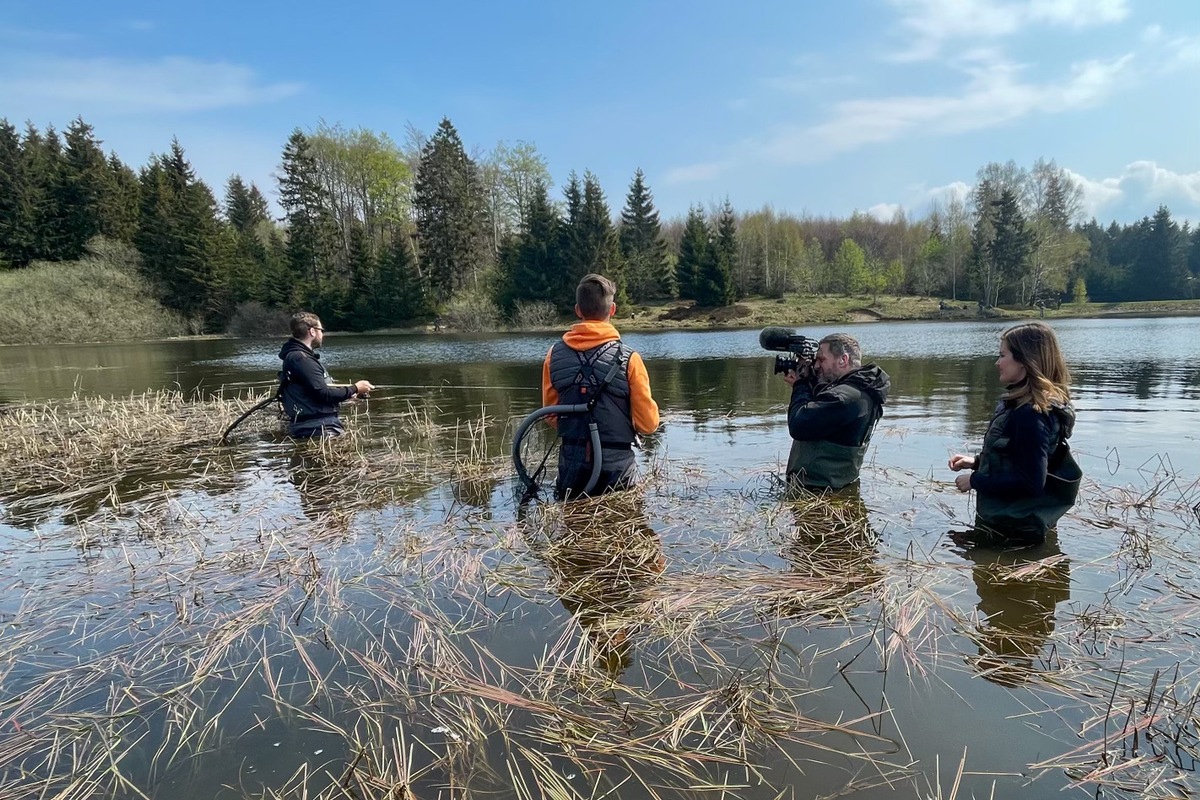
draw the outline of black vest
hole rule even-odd
[[[1034,497],[1003,499],[977,492],[977,522],[999,533],[1040,540],[1075,503],[1082,475],[1063,436],[1064,427],[1053,406],[1048,413],[1056,445],[1050,454],[1045,488],[1042,494]],[[1008,420],[1013,410],[1002,402],[986,433],[977,469],[983,475],[1002,473],[1011,469],[1010,441],[1007,430]]]
[[[632,423],[628,374],[628,363],[633,351],[618,340],[613,340],[586,351],[577,351],[560,341],[553,346],[550,357],[550,382],[558,392],[560,404],[588,403],[600,389],[614,362],[619,359],[620,365],[612,379],[600,394],[591,416],[597,424],[602,445],[614,445],[626,448],[635,441],[636,433]],[[560,415],[557,425],[560,436],[565,440],[581,443],[589,439],[587,414]]]

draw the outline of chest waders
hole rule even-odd
[[[518,476],[526,490],[523,500],[531,499],[537,492],[539,479],[547,461],[554,448],[548,448],[546,454],[532,475],[522,460],[520,450],[521,443],[526,434],[535,423],[551,415],[587,414],[589,439],[593,461],[588,481],[581,493],[585,496],[594,489],[600,477],[603,461],[601,440],[598,425],[593,415],[593,411],[603,392],[623,366],[623,360],[618,353],[604,378],[587,403],[569,404],[558,404],[541,408],[528,415],[517,427],[512,448],[512,459]]]
[[[286,367],[281,369],[278,375],[279,380],[274,393],[266,397],[241,415],[225,430],[219,441],[219,445],[225,445],[229,435],[250,416],[274,402],[279,402],[281,415],[285,412],[284,392],[291,379]],[[328,372],[323,370],[328,377]]]

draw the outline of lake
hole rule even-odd
[[[555,507],[519,508],[505,457],[515,422],[539,405],[540,362],[557,335],[327,336],[323,361],[339,381],[367,378],[381,388],[351,411],[355,452],[338,455],[284,441],[263,419],[225,448],[188,445],[168,470],[126,469],[118,477],[51,496],[17,485],[0,489],[0,679],[0,787],[53,778],[71,792],[179,797],[368,796],[388,779],[410,783],[417,796],[557,796],[948,797],[957,777],[961,796],[1174,796],[1200,790],[1192,759],[1200,742],[1196,640],[1200,633],[1200,577],[1193,566],[1200,509],[1200,319],[1054,320],[1071,369],[1079,418],[1071,445],[1086,475],[1081,501],[1046,547],[1017,554],[961,549],[946,534],[970,523],[970,498],[953,490],[949,454],[976,451],[999,392],[994,366],[1001,322],[845,325],[892,380],[892,394],[869,451],[859,499],[833,507],[781,501],[773,480],[787,459],[786,388],[754,331],[631,333],[623,338],[643,355],[666,425],[639,456],[647,485],[631,499],[588,506],[584,520]],[[0,408],[73,398],[118,398],[165,388],[204,400],[265,392],[273,385],[279,341],[190,340],[153,343],[0,347]],[[103,776],[72,785],[70,773]]]

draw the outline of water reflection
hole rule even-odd
[[[325,524],[332,532],[344,533],[348,531],[355,516],[364,510],[408,505],[426,496],[431,488],[426,478],[403,467],[403,454],[396,456],[389,450],[377,454],[380,463],[373,464],[368,460],[371,456],[352,458],[346,453],[357,446],[353,436],[334,439],[294,441],[288,440],[284,447],[290,448],[287,464],[287,480],[295,489],[301,512],[308,520]]]
[[[1059,547],[1056,533],[1051,532],[1044,544],[1036,548],[1020,550],[997,550],[982,548],[968,548],[963,555],[973,563],[972,574],[977,594],[980,623],[977,635],[979,658],[973,662],[980,675],[991,682],[1010,687],[1029,682],[1042,668],[1042,648],[1055,630],[1057,605],[1070,600],[1070,561]]]
[[[878,563],[879,538],[870,521],[867,509],[855,484],[838,492],[814,493],[798,491],[785,501],[794,524],[781,549],[781,556],[789,565],[791,574],[798,579],[798,596],[780,608],[780,613],[790,617],[806,611],[819,610],[830,616],[844,614],[858,606],[864,597],[855,594],[860,590],[876,585],[883,579],[883,572]]]
[[[615,681],[631,665],[633,658],[633,639],[644,620],[646,604],[665,569],[666,561],[660,539],[648,523],[641,496],[635,490],[608,496],[605,503],[581,501],[564,505],[561,516],[540,533],[530,532],[532,548],[539,559],[550,571],[552,587],[563,607],[575,619],[589,644],[593,665]]]

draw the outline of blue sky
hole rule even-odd
[[[682,215],[691,203],[714,204],[728,196],[735,206],[845,216],[858,209],[886,217],[898,207],[923,215],[932,199],[963,191],[987,161],[1054,159],[1084,185],[1087,210],[1105,220],[1137,220],[1165,202],[1177,217],[1200,221],[1200,7],[1192,0],[887,0],[651,3],[398,3],[208,2],[187,4],[6,0],[0,12],[0,117],[60,127],[81,114],[125,161],[137,167],[178,137],[200,175],[220,194],[228,175],[238,172],[274,197],[273,173],[290,130],[324,121],[385,131],[402,142],[406,124],[431,133],[443,115],[451,118],[468,148],[490,149],[498,140],[532,140],[547,160],[557,188],[572,169],[594,171],[618,211],[635,168],[643,168],[663,216]]]

